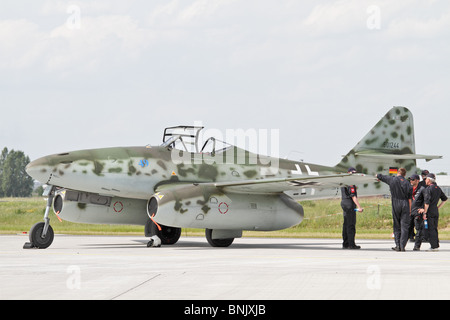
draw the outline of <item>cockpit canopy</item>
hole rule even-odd
[[[193,126],[177,126],[173,127],[169,127],[164,130],[162,146],[172,149],[177,149],[192,153],[209,153],[213,155],[217,153],[220,153],[232,147],[232,145],[212,137],[206,139],[204,143],[201,140],[200,131],[205,127]]]
[[[198,143],[200,131],[205,127],[187,126],[177,126],[175,127],[171,127],[165,128],[163,136],[163,143],[161,146],[170,148],[174,148],[189,152],[199,152]]]

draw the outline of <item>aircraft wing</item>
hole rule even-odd
[[[211,185],[221,189],[225,192],[250,193],[278,193],[290,190],[294,190],[304,188],[316,188],[320,189],[341,187],[347,185],[359,185],[378,181],[375,177],[362,174],[332,174],[334,175],[312,176],[291,178],[273,179],[250,180],[231,182],[224,182],[212,183]]]

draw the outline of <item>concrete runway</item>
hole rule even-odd
[[[182,237],[176,245],[157,248],[146,248],[146,238],[137,236],[82,236],[56,235],[52,246],[43,250],[36,249],[24,250],[22,246],[29,236],[15,235],[0,235],[0,299],[165,299],[199,300],[232,299],[298,300],[303,299],[450,299],[450,243],[443,241],[439,252],[412,251],[413,244],[409,243],[406,252],[395,252],[390,249],[395,242],[384,240],[358,240],[361,250],[342,250],[340,239],[290,239],[246,238],[236,239],[230,248],[211,248],[204,238]],[[427,249],[430,244],[424,243],[421,250]]]

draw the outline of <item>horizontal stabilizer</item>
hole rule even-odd
[[[366,152],[368,153],[362,152],[358,152],[354,154],[356,156],[370,158],[382,159],[401,160],[412,160],[423,159],[427,161],[427,162],[436,159],[442,159],[442,156],[436,155],[432,155],[410,154],[394,154],[378,153]]]

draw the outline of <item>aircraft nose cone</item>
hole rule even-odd
[[[39,181],[43,183],[46,183],[49,179],[51,171],[49,166],[45,158],[40,158],[38,159],[33,161],[28,164],[25,169],[28,175],[32,177],[34,179]]]

